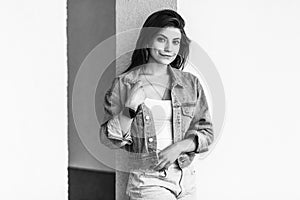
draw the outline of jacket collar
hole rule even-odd
[[[181,78],[182,77],[182,73],[180,70],[172,68],[169,64],[167,67],[167,69],[169,74],[171,78],[171,86],[172,88],[176,86],[177,85],[184,87],[184,83],[183,85]],[[130,71],[125,74],[124,75],[124,82],[127,83],[135,84],[139,79],[140,73],[141,75],[142,66],[138,66],[140,67],[135,67],[137,68]]]

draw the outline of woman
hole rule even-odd
[[[139,36],[135,50],[132,55],[131,64],[125,72],[114,79],[112,86],[106,94],[104,103],[105,115],[100,131],[100,139],[106,145],[112,148],[120,148],[128,152],[130,173],[126,191],[131,199],[196,199],[195,173],[192,162],[196,153],[206,152],[213,139],[212,125],[204,92],[199,80],[193,75],[182,71],[188,55],[190,41],[184,31],[184,21],[179,14],[171,10],[161,10],[150,15],[145,22]]]

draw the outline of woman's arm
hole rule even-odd
[[[171,145],[163,150],[158,154],[159,158],[159,163],[153,169],[158,171],[168,167],[177,160],[179,156],[183,153],[185,153],[195,151],[195,150],[197,146],[196,141],[194,136],[189,136],[189,137],[175,143]]]
[[[119,148],[132,143],[132,140],[130,132],[131,126],[133,119],[124,113],[124,109],[130,108],[136,111],[138,107],[145,99],[145,95],[142,89],[140,80],[129,90],[128,94],[124,94],[127,92],[120,82],[120,78],[115,78],[113,82],[112,86],[107,92],[105,96],[104,107],[104,117],[103,122],[100,129],[100,139],[102,143],[111,148]],[[125,97],[127,98],[125,101]],[[123,102],[125,102],[123,106]]]
[[[197,141],[195,136],[191,135],[189,137],[182,140],[178,142],[177,141],[177,145],[180,150],[180,154],[185,153],[194,152],[196,150],[197,146]]]
[[[131,125],[132,119],[127,119],[123,116],[122,112],[123,108],[122,102],[122,98],[124,98],[124,89],[121,94],[121,89],[120,78],[118,77],[113,80],[111,88],[106,92],[104,100],[104,115],[102,123],[100,127],[100,141],[104,144],[110,148],[119,148],[132,143],[132,140],[130,135],[130,131],[123,131],[125,130],[129,130]]]
[[[127,109],[130,109],[135,112],[137,112],[138,108],[138,107],[145,99],[145,94],[142,88],[142,82],[140,81],[138,81],[133,87],[130,91],[124,107],[118,116],[118,117],[122,130],[127,130],[124,132],[128,132],[130,130],[131,124],[133,120],[128,114],[123,113],[130,110]]]
[[[181,154],[193,152],[194,153],[200,153],[208,151],[208,147],[213,141],[213,132],[211,119],[206,98],[202,87],[198,79],[196,79],[197,91],[197,101],[195,110],[195,114],[187,131],[184,136],[183,140],[179,141],[168,147],[159,153],[159,158],[160,162],[156,165],[155,169],[160,170],[164,168],[168,168]]]
[[[203,89],[198,79],[196,77],[196,80],[198,95],[196,106],[193,119],[192,120],[190,126],[187,131],[184,138],[187,138],[194,137],[196,142],[196,147],[194,152],[197,153],[202,153],[208,151],[209,149],[210,144],[212,144],[214,137],[212,121],[210,115],[207,100]]]

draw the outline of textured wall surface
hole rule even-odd
[[[107,38],[115,34],[115,1],[107,0],[97,1],[99,0],[87,0],[83,1],[79,0],[69,0],[68,3],[68,75],[68,102],[69,106],[68,125],[68,136],[69,158],[69,166],[79,168],[108,171],[113,171],[98,161],[87,151],[79,137],[74,123],[72,109],[71,110],[72,100],[72,91],[76,75],[82,62],[94,47]],[[103,100],[103,94],[96,93],[96,99],[98,100],[97,109],[99,112],[103,110],[101,103]],[[110,83],[105,84],[103,80],[99,87],[103,88],[98,90],[106,90],[110,85]],[[115,47],[110,48],[111,54],[115,54]],[[112,77],[116,73],[110,73]]]
[[[138,35],[137,31],[129,33],[131,34],[119,34],[122,32],[127,31],[131,29],[141,28],[144,22],[149,15],[154,12],[162,9],[167,8],[175,10],[177,9],[177,0],[163,0],[165,1],[157,0],[116,0],[116,33],[121,35],[119,35],[116,40],[116,55],[118,59],[116,61],[117,74],[121,73],[129,66],[132,50],[134,49]],[[116,200],[126,200],[129,198],[125,195],[125,191],[128,179],[128,174],[123,172],[117,171],[116,174]],[[120,157],[119,157],[117,165],[123,165],[127,162]]]

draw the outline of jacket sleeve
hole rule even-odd
[[[195,153],[202,153],[207,152],[214,139],[213,127],[206,98],[204,91],[197,77],[196,79],[197,91],[197,100],[196,104],[195,113],[190,125],[190,126],[185,135],[185,139],[189,137],[194,136],[197,144],[196,145]]]
[[[131,134],[130,133],[130,129],[128,132],[124,132],[121,128],[118,115],[122,110],[123,109],[121,92],[120,83],[120,78],[118,77],[113,80],[113,82],[111,87],[106,93],[104,99],[103,108],[104,106],[104,116],[102,122],[100,126],[100,141],[104,144],[110,148],[120,148],[126,145],[130,145],[132,142]]]

